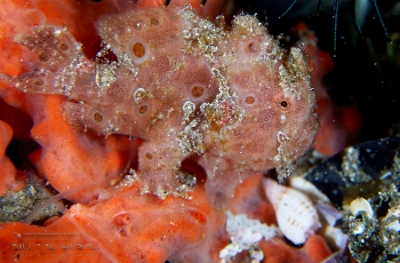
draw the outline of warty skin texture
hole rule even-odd
[[[186,195],[190,188],[177,179],[182,161],[186,158],[195,159],[207,172],[206,189],[210,200],[216,208],[225,209],[237,184],[249,176],[275,167],[281,177],[287,176],[293,168],[293,162],[309,148],[318,125],[317,118],[314,113],[315,97],[310,85],[310,69],[299,48],[292,48],[287,54],[267,32],[265,28],[255,17],[244,15],[234,17],[232,29],[226,32],[223,17],[217,18],[214,24],[197,16],[189,6],[182,9],[161,7],[138,10],[132,13],[102,18],[97,25],[98,33],[104,41],[104,48],[93,62],[84,56],[80,45],[65,28],[48,25],[37,27],[33,35],[21,35],[16,40],[40,56],[33,71],[14,78],[6,77],[7,81],[17,88],[30,93],[63,95],[69,97],[62,110],[64,117],[73,127],[107,136],[114,133],[135,136],[145,141],[139,148],[139,165],[137,173],[145,192],[151,192],[162,198],[171,194]]]

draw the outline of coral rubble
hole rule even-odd
[[[400,232],[399,199],[399,188],[400,160],[399,156],[400,137],[390,137],[368,142],[347,148],[342,153],[328,159],[305,176],[327,195],[336,207],[341,207],[344,215],[341,226],[349,237],[349,250],[357,262],[397,262],[400,256],[399,249]]]

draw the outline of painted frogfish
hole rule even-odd
[[[182,160],[190,158],[203,167],[207,175],[206,190],[210,201],[217,207],[226,205],[232,195],[236,185],[253,173],[276,168],[281,177],[288,175],[293,168],[295,159],[304,153],[312,143],[318,124],[315,112],[315,96],[310,85],[310,69],[300,47],[293,47],[288,52],[279,47],[278,41],[269,35],[264,25],[253,16],[241,15],[234,17],[231,27],[226,25],[222,16],[213,23],[198,16],[190,7],[183,8],[147,8],[102,18],[96,25],[99,34],[103,40],[103,47],[94,60],[85,57],[82,47],[65,27],[47,25],[37,26],[32,34],[19,35],[16,40],[38,55],[33,71],[15,77],[1,76],[11,85],[25,92],[40,94],[57,94],[68,97],[61,110],[69,124],[83,131],[94,132],[101,135],[120,134],[141,138],[145,142],[138,148],[139,164],[136,173],[138,180],[142,183],[144,191],[164,198],[170,194],[185,195],[194,181],[194,176],[180,171]]]

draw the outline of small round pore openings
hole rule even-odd
[[[255,103],[255,98],[252,96],[247,96],[245,99],[245,103],[251,105]]]
[[[41,62],[45,62],[49,61],[50,57],[48,53],[44,52],[41,52],[39,55],[39,59]]]
[[[204,88],[200,86],[196,85],[197,86],[192,87],[191,93],[194,98],[199,98],[203,96],[204,92]]]
[[[151,153],[147,152],[146,154],[145,152],[145,158],[148,160],[152,160],[153,159],[153,155]]]
[[[44,81],[42,79],[38,78],[36,79],[34,79],[32,83],[34,86],[39,87],[44,85]]]
[[[101,123],[103,120],[104,119],[102,114],[98,112],[94,112],[93,115],[93,120],[98,123]]]
[[[64,52],[65,52],[69,50],[69,46],[65,43],[62,43],[59,45],[59,49]]]
[[[155,26],[155,25],[159,25],[159,21],[155,18],[151,17],[150,20],[150,25]]]
[[[143,114],[147,113],[148,109],[148,106],[146,105],[142,105],[140,106],[139,107],[138,112],[139,114]]]
[[[141,43],[139,42],[135,42],[132,47],[132,51],[135,57],[140,59],[144,57],[146,52],[145,46]]]

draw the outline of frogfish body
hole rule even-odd
[[[38,58],[33,71],[16,77],[2,76],[10,84],[23,91],[40,94],[58,94],[68,97],[62,108],[64,118],[74,127],[104,135],[123,134],[141,138],[145,142],[138,148],[139,160],[137,175],[146,190],[163,198],[170,194],[185,195],[190,189],[187,182],[181,178],[180,163],[187,158],[195,159],[207,172],[206,190],[214,206],[224,207],[232,196],[235,186],[243,179],[257,172],[277,167],[280,176],[286,176],[293,168],[293,161],[305,152],[312,143],[318,124],[315,112],[315,96],[310,86],[310,69],[300,48],[293,48],[286,53],[255,17],[247,15],[236,16],[232,22],[232,28],[227,30],[223,17],[218,17],[214,23],[199,17],[190,7],[180,8],[143,8],[134,12],[103,17],[97,24],[98,33],[103,40],[103,48],[93,62],[84,56],[81,44],[76,41],[66,28],[50,25],[37,26],[33,34],[20,35],[16,40],[37,54]]]

